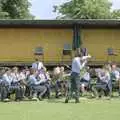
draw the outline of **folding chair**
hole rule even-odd
[[[43,47],[36,47],[34,51],[34,55],[39,56],[39,57],[42,56],[42,60],[44,63],[44,52]]]
[[[115,56],[117,56],[117,54],[113,48],[108,48],[107,50],[107,54],[108,56],[107,61],[115,61]]]
[[[63,50],[62,53],[62,61],[64,61],[64,59],[66,56],[70,56],[71,61],[72,59],[72,46],[69,44],[64,44]],[[68,61],[69,61],[69,60],[68,59]]]

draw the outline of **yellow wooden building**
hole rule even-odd
[[[71,56],[63,57],[63,49],[65,44],[69,44],[72,48],[74,41],[74,26],[78,26],[76,31],[79,31],[79,35],[80,39],[82,42],[82,46],[87,48],[89,52],[93,57],[91,61],[93,61],[95,65],[96,64],[100,64],[105,62],[108,60],[113,60],[119,62],[120,62],[120,21],[116,20],[1,20],[0,23],[0,62],[2,66],[3,62],[6,65],[12,64],[15,65],[19,65],[33,62],[35,57],[34,53],[36,48],[41,47],[43,48],[43,52],[44,54],[43,58],[41,57],[45,64],[49,65],[50,64],[54,64],[63,63],[67,61],[71,62]],[[117,55],[109,57],[108,56],[107,49],[112,47],[117,54]],[[74,56],[74,51],[73,54]]]

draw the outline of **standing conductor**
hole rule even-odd
[[[71,98],[74,91],[75,93],[75,102],[78,103],[79,103],[79,92],[80,78],[80,72],[83,67],[84,67],[87,62],[87,59],[92,57],[90,55],[86,56],[83,56],[79,53],[77,53],[77,54],[73,60],[72,63],[72,69],[71,78],[70,85],[70,89],[67,94],[66,96],[65,103],[69,103],[68,102],[70,98],[70,96]]]

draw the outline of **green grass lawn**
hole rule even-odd
[[[0,103],[0,120],[120,120],[120,99],[104,100],[95,100],[91,99],[91,100],[82,99],[80,104],[75,104],[73,100],[72,102],[67,104],[63,103],[64,100],[63,99],[59,99],[57,100],[51,100],[47,101],[47,100],[39,102],[16,102],[4,103]]]

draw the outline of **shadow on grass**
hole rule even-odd
[[[46,101],[49,103],[59,103],[68,104],[66,103],[65,102],[65,97],[64,99],[62,98],[63,99],[59,98],[57,99],[53,98]],[[73,99],[68,102],[73,104],[74,102],[75,104],[75,100]]]

